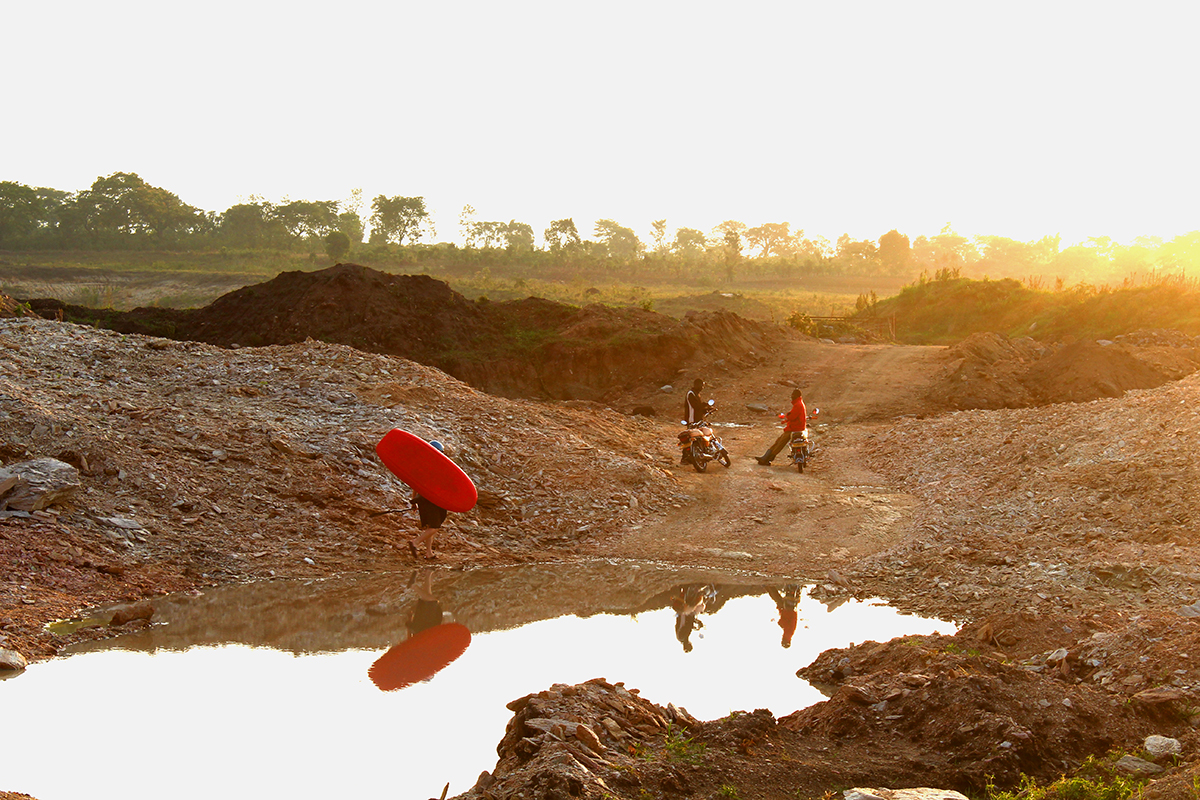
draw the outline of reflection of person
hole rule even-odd
[[[452,621],[451,615],[445,613],[440,601],[434,597],[432,583],[432,570],[426,567],[412,573],[407,589],[416,595],[415,603],[410,607],[404,621],[406,632],[404,638],[375,660],[368,669],[370,680],[382,691],[395,691],[429,679],[460,656],[470,644],[470,631],[464,626]]]
[[[768,466],[782,449],[790,443],[792,433],[806,431],[807,419],[807,414],[801,391],[798,387],[790,394],[793,404],[791,409],[786,416],[784,430],[763,456],[757,457],[758,464]]]
[[[773,588],[768,590],[768,593],[775,603],[779,614],[779,624],[782,630],[781,646],[789,649],[798,621],[798,614],[797,607],[799,600],[799,588],[793,584],[788,584],[781,593]]]
[[[417,601],[406,621],[406,628],[410,638],[443,622],[443,608],[440,602],[434,596],[432,590],[432,570],[425,569],[421,583],[415,585]]]
[[[418,509],[420,530],[417,536],[408,543],[409,548],[414,558],[419,558],[419,545],[425,544],[425,559],[434,559],[433,544],[436,535],[447,517],[447,511],[418,493],[414,492],[411,504]],[[430,444],[440,452],[444,452],[444,448],[440,442],[430,440]]]
[[[702,628],[703,624],[698,617],[700,613],[706,610],[709,600],[715,597],[715,589],[710,585],[684,587],[680,588],[679,593],[671,602],[672,608],[676,611],[675,630],[676,637],[683,647],[685,652],[692,652],[693,646],[690,641],[690,635],[694,629]]]

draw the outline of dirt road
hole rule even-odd
[[[702,474],[683,466],[673,468],[688,499],[661,522],[625,532],[611,543],[614,556],[694,564],[709,563],[748,568],[820,581],[864,556],[891,548],[906,536],[906,524],[915,499],[887,488],[885,479],[871,470],[858,448],[856,436],[846,437],[847,425],[862,420],[877,420],[924,412],[924,396],[945,362],[943,348],[835,344],[796,339],[756,366],[729,373],[695,364],[681,383],[689,384],[692,372],[706,378],[705,397],[718,401],[718,411],[710,418],[733,459],[730,469],[714,463]],[[789,408],[792,386],[802,387],[809,410],[821,409],[810,425],[819,453],[803,475],[789,465],[785,452],[768,468],[755,463],[782,429],[776,415]],[[663,440],[671,445],[676,427],[664,426]],[[644,394],[639,401],[666,406],[663,400]],[[767,406],[767,413],[750,407]]]

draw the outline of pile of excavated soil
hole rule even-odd
[[[949,637],[907,637],[867,646],[827,651],[796,674],[831,691],[830,701],[803,709],[780,720],[780,725],[807,738],[822,738],[832,742],[904,740],[914,748],[908,769],[917,768],[935,785],[977,792],[991,783],[1002,786],[1017,785],[1024,774],[1048,782],[1092,756],[1179,726],[1178,713],[1159,704],[1131,702],[1128,714],[1113,715],[1113,708],[1122,702],[1095,686],[1045,678],[1011,662],[964,653],[960,639]],[[937,742],[937,748],[923,747],[926,742]]]
[[[1069,343],[1045,344],[1026,338],[1011,340],[997,333],[977,333],[946,350],[947,365],[926,396],[930,407],[945,410],[980,408],[1018,408],[1068,402],[1084,402],[1104,397],[1118,397],[1132,389],[1153,388],[1192,372],[1200,365],[1200,351],[1191,337],[1166,343],[1162,336],[1134,335],[1128,341],[1104,342],[1081,340]]]
[[[753,322],[726,311],[690,315],[682,321],[641,309],[591,305],[581,308],[535,298],[503,302],[469,301],[442,282],[426,276],[394,275],[353,264],[341,264],[316,272],[285,272],[270,281],[236,290],[197,310],[143,308],[128,312],[99,311],[42,299],[30,303],[46,319],[58,316],[119,331],[208,343],[226,348],[294,344],[311,340],[349,345],[362,351],[404,357],[435,367],[494,395],[551,399],[603,400],[645,383],[659,385],[670,382],[687,359],[702,350],[714,358],[738,358],[773,347],[793,333],[766,323]]]

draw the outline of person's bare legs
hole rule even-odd
[[[419,599],[430,601],[435,601],[436,599],[433,594],[432,589],[432,569],[424,566],[423,571],[423,579],[421,583],[416,585],[416,593]]]
[[[409,544],[415,555],[417,550],[422,543],[425,545],[425,558],[430,559],[434,558],[433,545],[433,541],[439,529],[426,527],[421,529],[419,535]]]

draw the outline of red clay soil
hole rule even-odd
[[[506,302],[469,301],[443,282],[426,276],[395,275],[354,264],[340,264],[317,272],[285,272],[270,281],[236,290],[197,310],[140,308],[128,313],[90,309],[50,300],[30,301],[41,316],[95,324],[112,330],[234,347],[281,345],[313,340],[348,345],[364,351],[403,357],[438,368],[485,391],[503,396],[554,399],[603,400],[639,385],[669,383],[685,360],[702,350],[717,358],[737,358],[775,346],[786,332],[774,325],[750,321],[724,311],[698,313],[682,320],[640,309],[591,305],[581,308],[536,298]]]

